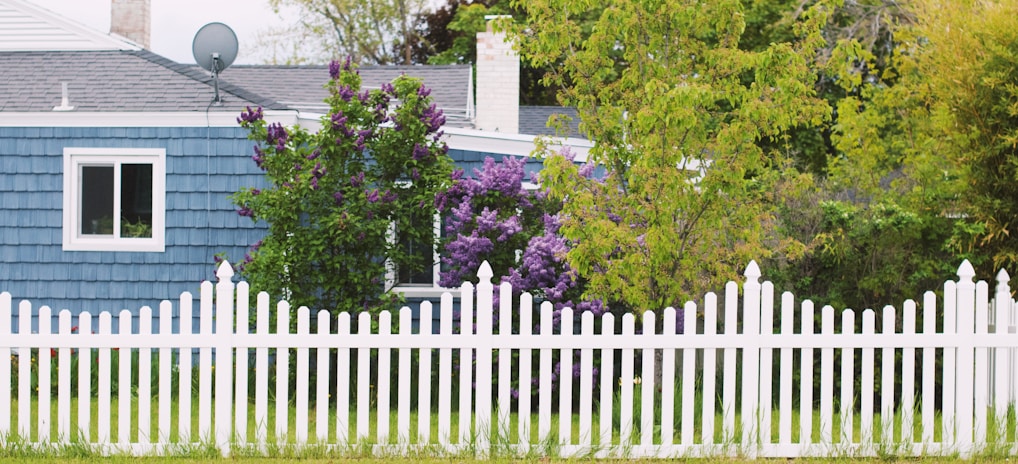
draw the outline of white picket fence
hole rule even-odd
[[[1015,451],[1015,429],[994,438],[992,423],[1005,424],[1016,399],[1016,315],[1006,272],[1001,271],[993,300],[985,282],[973,282],[974,271],[967,261],[943,288],[942,321],[937,321],[937,296],[927,292],[919,310],[915,301],[904,302],[901,327],[896,327],[896,308],[884,307],[882,330],[875,332],[875,312],[863,310],[861,331],[856,331],[854,311],[842,312],[842,331],[835,333],[835,309],[822,307],[819,332],[815,331],[813,302],[796,303],[788,292],[775,301],[773,285],[760,282],[757,264],[748,265],[742,290],[730,281],[719,309],[717,296],[709,293],[702,303],[663,311],[661,328],[653,312],[643,314],[639,333],[634,315],[623,315],[619,335],[613,315],[604,315],[596,334],[593,314],[583,313],[576,328],[571,310],[562,311],[560,326],[553,327],[551,305],[542,303],[536,313],[541,333],[533,334],[533,299],[524,294],[513,309],[510,287],[502,283],[499,307],[494,309],[490,267],[482,265],[479,285],[464,284],[457,295],[443,294],[439,307],[439,333],[430,330],[434,307],[426,301],[419,310],[424,333],[411,333],[411,310],[398,311],[398,333],[392,333],[392,314],[383,311],[375,321],[360,313],[354,334],[349,313],[333,320],[326,311],[317,313],[317,331],[312,334],[310,310],[298,308],[296,333],[290,333],[290,307],[285,301],[276,305],[276,331],[270,334],[270,297],[258,294],[253,334],[249,332],[248,285],[233,283],[229,263],[221,265],[218,284],[201,284],[199,328],[191,333],[192,296],[186,292],[179,299],[180,333],[171,333],[172,302],[161,302],[159,330],[153,330],[151,309],[140,309],[138,334],[131,334],[132,314],[119,314],[119,334],[112,335],[112,315],[101,312],[96,329],[91,315],[60,312],[54,333],[49,307],[38,308],[39,333],[30,333],[31,303],[18,305],[19,332],[11,333],[11,294],[0,294],[0,359],[0,379],[12,379],[11,365],[17,365],[18,383],[0,381],[0,443],[15,438],[42,446],[82,440],[102,452],[165,453],[194,442],[214,443],[225,454],[240,446],[263,450],[279,442],[386,452],[408,452],[420,448],[478,454],[527,452],[613,456],[689,456],[716,455],[781,456],[974,453],[992,446]],[[111,378],[130,383],[135,368],[138,380],[111,399]],[[85,399],[98,390],[95,412],[90,401],[73,401],[72,387]],[[562,365],[557,388],[552,385],[554,354]],[[675,335],[677,311],[682,311],[686,333]],[[77,357],[77,385],[71,385],[72,357]],[[38,371],[37,392],[31,389],[32,363]],[[454,299],[459,298],[458,330],[454,332]],[[110,350],[119,350],[119,363],[114,367]],[[309,386],[310,369],[317,371],[317,383]],[[579,376],[570,376],[578,352]],[[270,358],[277,374],[271,389]],[[51,385],[51,364],[57,371],[57,383]],[[90,383],[92,369],[97,369],[97,386]],[[197,350],[197,367],[188,355]]]

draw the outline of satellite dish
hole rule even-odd
[[[215,90],[215,96],[214,103],[222,103],[218,87],[218,74],[231,65],[236,58],[239,46],[236,34],[229,26],[219,22],[212,22],[200,28],[193,39],[192,52],[197,64],[206,70],[212,73]]]

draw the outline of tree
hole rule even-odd
[[[417,40],[412,25],[413,18],[422,14],[428,6],[424,0],[269,0],[270,5],[278,12],[281,6],[294,6],[300,11],[300,19],[297,24],[276,33],[277,38],[268,44],[271,48],[278,48],[279,43],[291,42],[299,45],[297,49],[283,49],[283,62],[324,62],[338,56],[351,56],[356,64],[413,64],[412,47]]]
[[[1018,177],[1018,109],[1018,79],[1013,71],[1018,67],[1018,7],[1008,2],[946,2],[920,0],[910,3],[908,11],[915,21],[897,31],[898,43],[889,67],[880,74],[864,80],[857,68],[871,67],[875,57],[855,42],[843,42],[832,58],[831,67],[851,94],[838,104],[839,121],[835,136],[842,156],[832,165],[832,174],[870,197],[893,195],[896,200],[921,215],[939,219],[950,233],[945,247],[956,263],[966,257],[986,272],[1018,262],[1018,243],[1011,233],[1018,225],[1018,190],[1014,182]]]
[[[523,56],[535,65],[562,62],[545,79],[562,87],[561,102],[578,107],[581,129],[598,142],[590,155],[609,170],[604,183],[593,183],[579,174],[577,166],[549,156],[542,177],[554,198],[569,198],[564,204],[562,234],[577,245],[567,254],[569,263],[589,281],[588,292],[638,312],[679,304],[739,274],[750,260],[768,256],[761,239],[773,220],[770,203],[775,166],[783,163],[778,154],[761,148],[759,140],[778,139],[791,127],[821,123],[829,114],[827,105],[816,97],[809,60],[824,43],[819,32],[830,11],[823,2],[804,12],[796,43],[776,43],[757,53],[738,48],[744,26],[741,2],[616,1],[605,7],[585,38],[577,18],[586,12],[583,5],[565,0],[515,1],[513,5],[527,12],[527,24],[513,29]]]
[[[387,271],[420,271],[433,265],[431,253],[424,256],[407,252],[406,243],[434,243],[433,227],[412,227],[421,223],[431,224],[435,195],[449,185],[452,166],[438,132],[445,118],[430,100],[429,91],[417,80],[403,76],[377,90],[360,90],[361,80],[348,59],[342,66],[334,61],[330,66],[329,96],[330,113],[322,118],[322,127],[316,134],[300,128],[265,123],[260,109],[245,111],[239,120],[255,142],[253,161],[265,172],[268,188],[244,188],[232,196],[240,215],[268,224],[266,237],[255,245],[239,268],[254,290],[285,298],[293,305],[333,311],[356,311],[380,308],[394,299],[384,280]]]

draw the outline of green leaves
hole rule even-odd
[[[334,311],[360,311],[382,307],[395,298],[384,280],[388,266],[418,270],[432,266],[431,257],[406,254],[391,231],[398,230],[398,239],[433,244],[433,229],[430,225],[435,195],[449,185],[453,166],[435,132],[445,119],[432,105],[427,91],[418,80],[402,77],[378,90],[360,91],[360,79],[348,60],[344,66],[334,62],[330,69],[334,77],[328,82],[330,113],[322,118],[322,129],[313,134],[300,127],[285,128],[246,113],[241,119],[256,143],[254,160],[266,173],[266,188],[244,188],[231,197],[242,213],[269,225],[266,237],[253,247],[240,270],[256,291],[267,291],[275,297],[286,298],[294,305]],[[407,227],[421,222],[423,216],[427,227]],[[390,109],[392,99],[401,103]]]
[[[523,55],[539,63],[562,62],[561,71],[551,78],[566,86],[559,100],[580,110],[581,128],[597,142],[591,156],[610,170],[602,184],[579,175],[577,169],[553,157],[547,158],[542,178],[554,196],[565,199],[563,232],[576,246],[568,255],[569,262],[589,281],[588,294],[607,299],[611,305],[639,312],[678,305],[738,275],[748,261],[768,255],[763,239],[772,215],[768,195],[775,177],[765,169],[776,162],[757,142],[779,136],[790,128],[825,121],[829,110],[808,84],[816,78],[808,64],[815,42],[773,44],[760,52],[743,51],[738,45],[746,26],[741,2],[618,1],[604,7],[587,37],[578,33],[583,20],[575,3],[549,0],[516,3],[531,19],[517,34]],[[812,42],[819,36],[816,23],[801,32]]]

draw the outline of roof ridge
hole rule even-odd
[[[176,62],[153,52],[144,49],[128,53],[170,70],[181,75],[206,85],[212,86],[211,77],[203,71],[199,71],[200,67]],[[220,79],[219,84],[220,90],[239,98],[256,104],[265,109],[281,110],[292,109],[287,106],[275,100],[266,97]]]

